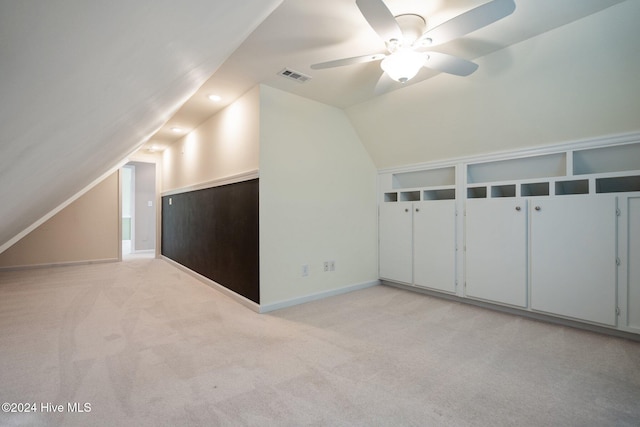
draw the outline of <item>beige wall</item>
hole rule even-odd
[[[0,267],[13,267],[47,265],[94,261],[117,260],[119,256],[120,237],[119,232],[119,179],[117,171],[23,238],[0,255]]]
[[[478,59],[479,68],[477,72],[465,78],[442,74],[348,109],[347,113],[377,166],[383,168],[499,151],[553,144],[602,136],[640,131],[640,43],[640,26],[637,19],[640,14],[640,1],[627,1],[575,22]]]
[[[377,281],[377,245],[376,168],[342,110],[262,85],[261,89],[260,152],[260,283],[261,305],[282,303],[311,295],[325,293],[355,285]],[[335,261],[335,272],[323,272],[323,261]],[[302,277],[302,265],[309,265],[309,277]]]
[[[192,186],[258,169],[259,147],[259,88],[255,87],[233,103],[168,148],[163,152],[162,173],[162,188],[163,192]]]

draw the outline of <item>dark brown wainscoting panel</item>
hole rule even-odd
[[[237,183],[162,197],[162,232],[161,251],[163,255],[233,291],[259,304],[259,217],[258,178]]]

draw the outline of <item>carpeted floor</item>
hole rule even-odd
[[[254,313],[161,260],[137,258],[120,263],[7,272],[0,272],[0,402],[28,404],[32,413],[0,413],[0,426],[207,426],[234,425],[293,426],[640,426],[640,343],[544,323],[383,286],[379,286],[262,315]]]

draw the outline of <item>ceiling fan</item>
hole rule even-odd
[[[382,0],[356,0],[356,5],[368,23],[385,42],[388,53],[378,53],[347,58],[314,64],[310,67],[316,70],[381,60],[381,67],[383,71],[378,87],[385,78],[385,73],[392,79],[403,84],[414,77],[423,66],[439,71],[460,76],[468,76],[478,68],[476,63],[454,56],[429,50],[432,46],[440,45],[486,26],[511,14],[515,9],[515,0],[493,0],[465,12],[425,32],[427,22],[422,16],[415,14],[406,14],[394,16]]]

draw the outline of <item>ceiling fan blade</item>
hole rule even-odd
[[[383,72],[378,80],[374,89],[374,95],[380,95],[389,91],[397,85],[398,83],[389,77],[388,74]]]
[[[391,39],[402,40],[402,33],[400,28],[393,15],[382,0],[356,0],[356,5],[369,24],[384,41],[387,41]]]
[[[503,18],[511,14],[516,8],[514,0],[493,0],[459,15],[445,22],[426,32],[417,42],[427,46],[433,46],[445,43],[449,41],[465,35],[486,26]]]
[[[435,70],[459,76],[467,76],[473,73],[478,68],[478,64],[461,58],[450,55],[437,52],[427,52],[425,56],[428,57],[425,62],[424,66]]]
[[[316,70],[343,66],[374,61],[383,59],[387,55],[383,54],[369,54],[371,55],[366,55],[335,60],[321,63],[314,64],[309,68]]]

